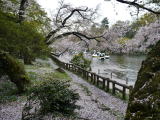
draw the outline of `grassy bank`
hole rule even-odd
[[[54,70],[58,67],[51,62],[50,59],[44,60],[42,60],[38,59],[37,61],[32,64],[34,65],[25,65],[25,69],[28,75],[30,80],[31,80],[31,87],[30,85],[28,89],[30,89],[36,85],[37,85],[43,81],[42,77],[43,78],[51,75],[55,77],[53,78],[60,79],[71,80],[71,79],[66,73],[62,73],[58,71]],[[10,102],[24,100],[26,100],[27,96],[27,94],[25,93],[21,94],[17,94],[18,92],[18,91],[14,83],[10,82],[9,78],[7,76],[3,76],[0,80],[0,104]]]

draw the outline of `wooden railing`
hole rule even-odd
[[[97,74],[86,70],[78,66],[71,63],[66,63],[61,61],[55,57],[53,56],[50,57],[60,66],[65,69],[75,73],[81,76],[87,80],[88,81],[99,87],[100,87],[107,92],[111,92],[114,96],[117,92],[117,91],[122,94],[122,98],[125,99],[126,99],[127,94],[128,94],[128,96],[131,91],[133,87],[131,86],[126,85],[110,79],[111,78],[106,78],[101,76]]]

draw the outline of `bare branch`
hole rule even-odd
[[[70,27],[73,28],[76,27],[73,25],[78,24],[79,24],[79,25],[84,23],[84,20],[83,22],[84,19],[88,20],[86,21],[91,21],[91,18],[87,19],[87,17],[85,17],[89,15],[84,14],[90,12],[93,14],[91,15],[93,16],[96,12],[95,10],[93,13],[92,12],[92,11],[87,8],[89,7],[83,8],[85,9],[81,8],[76,8],[74,9],[69,7],[71,6],[67,5],[66,5],[62,2],[64,1],[60,2],[60,8],[59,8],[57,13],[55,17],[56,21],[55,19],[55,24],[57,28],[50,32],[46,37],[46,42],[47,44],[52,43],[51,41],[53,40],[50,39],[54,39],[53,42],[54,40],[60,38],[58,37],[63,38],[59,36],[62,36],[62,34],[57,37],[54,38],[54,37],[57,33],[61,31],[62,32],[64,32],[64,29],[68,30],[69,31],[71,30]],[[80,16],[77,21],[73,21],[72,19],[72,23],[73,24],[68,25],[67,23],[70,19],[75,13],[79,13],[77,14],[80,15]],[[65,12],[63,13],[61,13],[61,10],[65,10],[64,9],[68,10],[67,9],[71,12],[69,14]],[[64,33],[63,36],[63,37],[68,36],[69,33],[70,36],[70,33],[74,34],[72,33],[74,32],[69,32],[67,33]],[[63,18],[61,17],[66,15],[64,14],[68,15],[64,18],[64,20],[62,20]],[[59,22],[60,22],[60,25],[56,24]],[[80,18],[84,18],[81,20],[80,19]],[[60,20],[58,20],[59,18]],[[72,25],[72,27],[70,26]],[[79,21],[82,21],[82,22]]]
[[[141,8],[148,11],[158,15],[160,15],[160,11],[155,11],[151,9],[144,6],[145,5],[141,5],[135,2],[137,1],[135,0],[133,2],[122,0],[116,0],[116,1],[126,4],[131,5],[136,7]]]
[[[85,40],[89,40],[94,39],[98,41],[97,37],[98,38],[102,37],[103,36],[99,36],[93,37],[89,35],[84,35],[86,34],[81,33],[81,31],[85,31],[86,28],[87,30],[87,25],[89,29],[89,25],[94,22],[92,20],[96,18],[95,16],[97,13],[98,7],[95,9],[88,9],[88,7],[82,7],[74,8],[69,5],[63,3],[65,2],[63,0],[59,2],[60,4],[59,9],[57,9],[57,13],[54,18],[54,24],[56,28],[52,31],[46,36],[46,44],[50,45],[51,44],[55,41],[62,38],[72,35],[77,37],[82,41],[84,41],[88,49],[89,45],[88,42]]]
[[[77,37],[82,41],[84,41],[88,50],[89,50],[89,45],[87,41],[81,38],[82,37],[78,35],[74,35]]]
[[[79,32],[68,32],[61,34],[53,38],[52,40],[48,41],[47,40],[47,44],[51,44],[52,43],[56,40],[70,35],[74,35],[80,38],[80,36],[82,41],[82,38],[85,38],[89,40],[94,39],[98,41],[97,38],[101,38],[104,36],[100,36],[92,37],[88,36]]]
[[[60,4],[60,8],[58,10],[55,18],[56,18],[55,22],[57,23],[60,22],[60,20],[58,18],[60,17],[61,19],[61,16],[59,16],[61,11],[62,10],[68,7],[65,5],[64,4],[64,0],[62,0],[58,3]],[[63,21],[61,21],[61,22],[62,22]]]
[[[50,32],[46,37],[46,44],[48,40],[49,41],[52,36],[58,32],[58,31],[62,28],[61,27],[57,28],[57,29]]]
[[[86,12],[88,8],[84,9],[85,10],[81,9],[73,9],[70,14],[66,17],[62,23],[62,26],[64,26],[69,18],[76,12],[78,12],[81,16],[82,17],[83,17],[81,13],[79,12],[81,11]]]

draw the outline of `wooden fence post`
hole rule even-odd
[[[83,76],[83,72],[81,68],[80,69],[80,75]]]
[[[83,70],[81,68],[81,74],[83,78]]]
[[[89,72],[87,70],[86,75],[87,80],[89,80]]]
[[[84,77],[87,78],[87,73],[88,72],[84,71]]]
[[[107,91],[109,92],[110,87],[110,83],[107,79]]]
[[[66,70],[68,67],[68,63],[66,63]]]
[[[99,76],[96,75],[97,79],[96,78],[97,82],[97,86],[99,86]]]
[[[61,63],[63,68],[65,68],[65,63],[63,62]]]
[[[97,83],[96,82],[96,76],[94,72],[93,77],[93,84]]]
[[[66,69],[66,63],[64,63],[64,69]]]
[[[126,99],[126,89],[127,88],[123,87],[123,99]]]
[[[77,66],[75,66],[75,71],[77,74]]]
[[[91,73],[91,82],[93,82],[93,73]]]
[[[81,75],[81,69],[79,67],[78,70],[79,75]]]
[[[112,82],[112,94],[115,94],[115,84],[116,83]]]
[[[105,79],[103,77],[103,89],[105,89]]]
[[[74,65],[72,63],[72,72],[74,72]]]

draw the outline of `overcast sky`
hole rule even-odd
[[[107,2],[103,0],[65,0],[65,3],[69,3],[74,6],[78,7],[79,6],[88,6],[90,8],[96,8],[96,7],[98,4],[100,8],[99,11],[100,17],[99,15],[98,21],[100,21],[105,17],[107,17],[109,19],[109,23],[113,24],[117,21],[120,20],[124,21],[127,20],[131,20],[132,18],[130,14],[130,10],[129,12],[127,5],[120,3],[118,3],[114,0],[111,1],[113,2]],[[54,11],[55,11],[55,10],[58,6],[58,1],[60,0],[37,0],[38,2],[47,12],[49,14]]]

